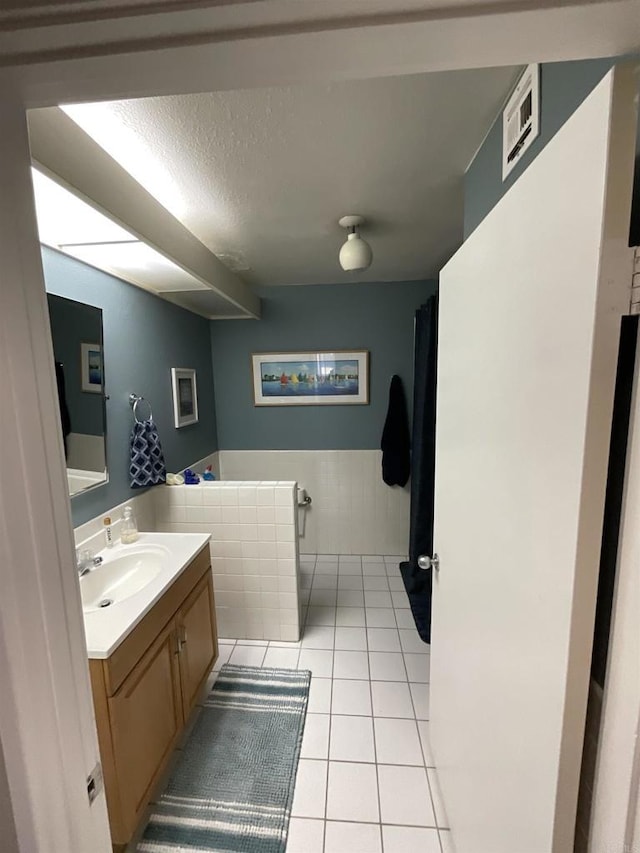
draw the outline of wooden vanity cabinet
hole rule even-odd
[[[115,851],[123,849],[133,837],[156,787],[164,772],[217,657],[217,639],[212,577],[208,547],[191,563],[108,659],[90,659],[90,670],[112,839]]]

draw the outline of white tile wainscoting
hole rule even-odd
[[[159,487],[152,487],[144,491],[137,493],[132,493],[129,499],[104,511],[92,519],[74,528],[74,536],[76,548],[88,548],[94,551],[101,550],[104,546],[104,533],[103,518],[109,516],[112,520],[113,534],[115,538],[119,538],[119,530],[124,508],[129,505],[134,509],[139,531],[156,532],[156,494]],[[194,463],[189,467],[199,472],[204,470],[210,464],[215,475],[219,479],[219,470],[218,453],[215,452]]]
[[[112,519],[112,529],[114,540],[119,538],[120,524],[122,520],[123,511],[126,506],[131,506],[134,511],[139,531],[152,532],[156,531],[156,512],[154,491],[152,489],[137,495],[133,496],[128,500],[105,511],[89,521],[74,528],[74,536],[76,548],[90,549],[94,553],[101,550],[105,547],[105,538],[103,520],[107,515]]]
[[[381,479],[381,453],[374,450],[360,451],[218,451],[190,466],[198,472],[211,463],[219,480],[194,486],[155,487],[109,510],[76,529],[76,545],[98,550],[104,546],[102,517],[111,515],[116,538],[123,507],[133,505],[140,530],[174,532],[210,532],[219,635],[252,640],[295,641],[300,631],[297,553],[395,555],[407,551],[409,521],[409,489],[388,488]],[[298,510],[295,505],[295,482],[307,489],[313,500],[311,508]],[[298,537],[298,522],[306,534]]]
[[[201,532],[211,534],[211,552],[219,635],[250,640],[298,641],[300,632],[298,577],[299,562],[296,511],[296,483],[292,481],[216,481],[184,486],[162,486],[153,490],[155,507],[155,527],[158,532]]]
[[[294,481],[263,482],[251,481],[233,482],[216,480],[192,486],[157,486],[107,510],[74,530],[76,547],[89,548],[95,553],[104,547],[103,517],[111,516],[114,539],[118,538],[124,506],[133,506],[140,531],[211,533],[211,551],[219,635],[252,640],[297,641],[300,633],[300,600],[298,584],[299,556]],[[217,473],[217,453],[190,466],[199,472],[210,462]]]
[[[409,488],[387,487],[381,477],[381,452],[377,450],[349,450],[243,451],[221,450],[217,455],[222,480],[262,479],[295,481],[307,490],[313,501],[309,508],[299,511],[301,532],[304,524],[304,535],[300,540],[300,550],[309,553],[334,554],[372,554],[391,555],[404,553],[407,549],[409,532]]]

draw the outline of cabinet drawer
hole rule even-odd
[[[173,616],[200,579],[210,568],[211,563],[208,545],[196,557],[128,636],[104,663],[106,688],[109,696],[115,694],[129,673],[160,632]]]

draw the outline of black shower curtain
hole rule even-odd
[[[430,643],[431,629],[431,610],[432,570],[423,570],[418,567],[417,560],[420,555],[433,555],[435,444],[437,360],[437,295],[433,295],[416,313],[415,326],[414,398],[412,436],[409,561],[400,564],[400,568],[418,632],[426,643]]]

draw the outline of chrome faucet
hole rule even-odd
[[[103,558],[99,556],[95,558],[88,549],[76,550],[76,565],[79,577],[82,577],[96,567],[102,564]]]

